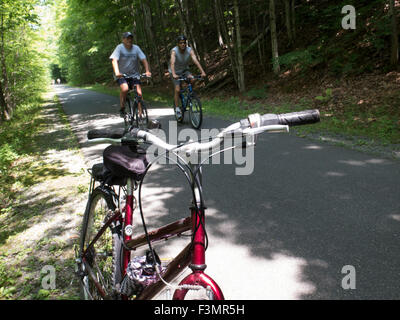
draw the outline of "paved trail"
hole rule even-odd
[[[400,163],[342,148],[319,143],[285,134],[265,134],[259,137],[255,151],[254,170],[251,175],[235,175],[235,164],[206,165],[204,172],[204,184],[206,204],[208,208],[206,221],[210,245],[207,254],[207,272],[219,283],[227,299],[400,299]],[[105,146],[90,146],[85,143],[87,131],[92,128],[122,126],[122,119],[117,117],[118,98],[72,87],[56,86],[58,94],[82,147],[88,166],[101,160],[101,151]],[[171,166],[159,166],[152,170],[145,185],[147,192],[145,211],[147,221],[151,224],[167,223],[188,215],[184,210],[188,207],[190,199],[189,189],[183,177]],[[161,120],[164,130],[168,133],[170,125],[176,125],[170,108],[151,109],[150,115]],[[203,128],[224,128],[230,123],[219,119],[205,117]],[[350,272],[343,266],[353,266],[355,273],[355,289],[344,290],[342,284],[350,283],[346,277]],[[159,252],[161,256],[170,254],[160,246]],[[181,245],[178,239],[172,247]],[[179,126],[179,131],[189,126]]]

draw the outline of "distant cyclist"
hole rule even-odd
[[[125,114],[125,102],[128,91],[135,83],[137,87],[138,96],[142,96],[139,67],[139,60],[141,61],[145,69],[147,77],[151,77],[151,73],[149,69],[149,65],[145,55],[138,45],[133,44],[133,36],[131,32],[125,32],[122,36],[122,43],[117,46],[110,57],[112,64],[115,78],[120,87],[120,114],[123,118]],[[138,107],[139,116],[143,115],[140,103]],[[128,80],[124,78],[124,74],[135,77]]]
[[[171,77],[174,84],[174,108],[176,108],[177,114],[181,113],[179,106],[180,83],[177,79],[184,77],[191,78],[193,77],[189,70],[189,66],[190,58],[200,71],[202,77],[207,76],[203,69],[195,55],[195,54],[191,47],[187,47],[187,39],[184,35],[180,35],[177,39],[177,45],[171,51],[171,57],[169,67],[168,69]],[[190,81],[193,82],[193,80]]]

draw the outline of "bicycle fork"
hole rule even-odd
[[[188,267],[193,271],[179,283],[180,286],[200,286],[206,289],[207,295],[210,300],[223,300],[224,298],[223,294],[219,286],[211,277],[204,273],[207,266],[205,262],[206,237],[205,226],[205,207],[201,195],[202,175],[201,168],[199,168],[196,177],[191,177],[195,187],[194,192],[195,198],[191,207],[192,225],[192,231],[194,236],[193,240],[193,244],[191,262]],[[189,289],[179,289],[174,292],[173,299],[176,300],[183,300],[185,297]],[[192,168],[195,173],[197,168]],[[197,178],[197,184],[194,182]]]

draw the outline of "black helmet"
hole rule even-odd
[[[179,43],[179,41],[185,41],[188,39],[183,35],[179,35],[177,38],[177,43]]]

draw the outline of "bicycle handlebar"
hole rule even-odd
[[[256,126],[281,125],[295,126],[315,123],[320,121],[320,115],[319,110],[315,109],[313,110],[306,110],[302,111],[283,114],[265,114],[261,116],[258,114],[251,115],[246,119],[241,120],[243,126],[250,125],[251,127]]]
[[[254,136],[263,132],[289,132],[289,126],[303,125],[320,122],[320,114],[318,109],[282,114],[266,114],[261,116],[260,114],[251,114],[247,118],[233,124],[221,131],[212,141],[206,142],[191,142],[179,146],[169,144],[148,131],[135,128],[128,132],[119,129],[111,130],[106,129],[92,130],[88,131],[88,139],[95,143],[128,144],[142,140],[149,143],[154,144],[159,147],[166,150],[174,150],[178,152],[194,153],[199,152],[208,151],[220,145],[226,137],[231,137],[239,134],[243,137],[248,136]]]
[[[149,77],[145,74],[147,73],[144,73],[139,75],[140,78],[144,78],[151,79],[151,77]],[[123,74],[123,77],[127,79],[136,78],[136,77],[131,75],[131,76],[126,75],[128,74]]]
[[[183,81],[187,82],[191,79],[201,80],[205,80],[199,75],[194,75],[196,76],[188,77],[180,77],[177,79],[175,79],[179,81]]]

